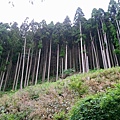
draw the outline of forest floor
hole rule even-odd
[[[0,120],[51,120],[55,119],[57,120],[55,116],[59,116],[59,113],[63,112],[66,114],[70,111],[73,105],[80,99],[89,95],[95,94],[99,92],[104,92],[109,88],[114,88],[115,83],[120,83],[120,67],[114,67],[116,68],[104,69],[106,70],[101,69],[96,71],[90,71],[89,73],[81,74],[75,74],[66,78],[67,79],[61,79],[56,82],[54,82],[48,83],[48,82],[34,86],[30,86],[22,90],[15,91],[11,91],[6,93],[0,93]]]

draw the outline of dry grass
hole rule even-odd
[[[8,114],[15,114],[21,112],[26,113],[26,114],[25,118],[29,120],[30,119],[39,120],[37,119],[46,120],[52,120],[54,114],[63,111],[66,113],[68,113],[68,112],[77,100],[79,96],[78,93],[73,90],[70,89],[69,84],[73,82],[73,81],[77,83],[80,81],[82,81],[87,87],[88,85],[88,90],[87,94],[94,94],[98,92],[104,92],[107,88],[114,87],[114,83],[115,84],[120,82],[120,67],[116,67],[118,68],[114,68],[103,70],[99,70],[94,72],[90,72],[85,74],[76,74],[70,77],[69,77],[62,81],[58,81],[53,83],[46,83],[41,85],[31,86],[21,91],[22,90],[17,91],[15,94],[8,96],[10,95],[3,95],[0,100],[0,116],[4,115],[3,114],[3,113],[7,115]],[[82,97],[86,96],[86,93],[82,95]]]

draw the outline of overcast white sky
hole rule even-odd
[[[59,22],[63,22],[63,21],[67,14],[69,16],[72,22],[77,8],[80,7],[81,7],[84,13],[86,18],[90,18],[91,17],[91,13],[93,8],[102,8],[106,11],[107,11],[109,2],[111,0],[46,0],[43,2],[39,2],[42,0],[34,0],[34,5],[29,4],[29,0],[11,0],[14,2],[15,6],[16,7],[13,7],[9,4],[8,3],[9,0],[0,0],[0,22],[9,22],[7,23],[14,21],[19,23],[20,24],[21,24],[27,16],[28,18],[29,16],[30,20],[34,18],[35,21],[40,22],[44,19],[49,23],[52,21],[55,23],[59,21]]]

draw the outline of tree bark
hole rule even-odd
[[[81,65],[80,52],[80,46],[78,42],[78,50],[79,62],[79,71],[81,74]]]
[[[0,91],[1,91],[4,79],[5,73],[5,71],[4,71],[2,75],[2,77],[0,85]],[[8,62],[10,52],[8,52],[8,55],[6,61],[6,65]],[[5,64],[5,69],[7,68]]]
[[[31,70],[32,63],[33,55],[33,49],[32,51],[30,60],[30,64],[28,73],[27,82],[27,87],[29,84],[29,82]]]
[[[19,52],[18,56],[16,68],[15,73],[13,85],[12,90],[16,89],[15,88],[16,79],[18,71],[18,67],[20,60],[20,54]]]
[[[59,66],[59,43],[57,46],[57,65],[56,78],[56,82],[58,80],[58,76]]]
[[[99,29],[97,28],[98,37],[99,39],[100,47],[102,58],[103,65],[104,69],[107,68],[106,57],[105,59],[104,53],[104,49],[103,51],[102,46],[101,39]]]
[[[27,63],[26,74],[25,76],[24,87],[26,87],[27,82],[28,70],[29,64],[30,52],[30,47],[28,53]]]
[[[48,83],[50,79],[49,80],[50,74],[50,70],[51,58],[51,49],[52,39],[50,39],[50,46],[49,55],[48,68],[48,77],[47,75],[48,79]]]
[[[15,91],[17,89],[18,81],[20,73],[20,71],[22,60],[22,52],[21,54],[20,61],[18,69],[18,73],[17,74],[15,86]]]
[[[3,91],[5,91],[6,86],[10,72],[12,65],[12,58],[11,56],[10,65],[9,63],[8,67],[5,80],[4,84]]]
[[[67,43],[66,45],[66,49],[65,60],[65,70],[67,70]]]
[[[46,71],[47,59],[48,47],[47,45],[47,49],[45,55],[45,60],[44,64],[43,69],[42,82],[46,81],[45,80],[45,77]]]
[[[25,36],[24,43],[24,50],[23,57],[22,70],[21,81],[20,85],[20,89],[24,88],[23,87],[23,83],[24,73],[25,61],[25,55],[26,49],[25,51],[26,47],[26,38]]]
[[[37,52],[36,50],[35,59],[34,64],[35,62],[32,74],[32,86],[34,84],[35,74],[36,67],[37,61]]]
[[[82,72],[85,73],[85,69],[84,60],[83,50],[83,46],[82,43],[83,45],[82,40],[82,35],[81,24],[81,20],[79,23],[80,27],[79,25],[80,29],[80,35],[81,39],[80,37],[81,47],[81,52],[82,64]]]
[[[35,85],[37,84],[38,74],[39,67],[40,61],[41,49],[39,49],[39,53],[37,66],[36,74]]]

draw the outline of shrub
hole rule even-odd
[[[71,74],[75,72],[75,70],[73,69],[67,69],[66,71],[65,69],[63,73],[66,74],[70,75]]]
[[[87,93],[88,89],[87,85],[84,84],[86,83],[84,83],[80,80],[73,80],[75,81],[71,81],[69,85],[69,87],[73,90],[78,93],[78,94],[80,98],[83,94]]]
[[[100,94],[85,98],[79,101],[72,109],[70,113],[71,114],[70,116],[70,120],[119,120],[120,112],[120,85],[117,85],[115,89],[113,89],[109,90],[105,93]]]

